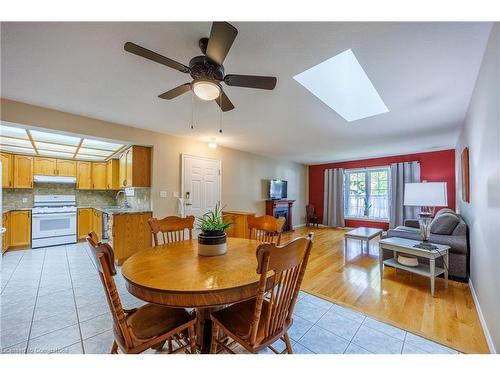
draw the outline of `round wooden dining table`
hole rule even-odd
[[[210,257],[198,256],[198,240],[187,240],[145,249],[138,252],[126,260],[122,266],[121,271],[125,279],[127,288],[130,293],[141,300],[170,307],[185,308],[195,308],[198,319],[197,336],[201,352],[208,352],[210,341],[210,312],[221,306],[243,301],[255,297],[260,276],[256,273],[257,263],[256,250],[260,242],[254,240],[239,238],[227,238],[227,253],[223,255]]]

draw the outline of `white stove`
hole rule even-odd
[[[76,219],[77,211],[75,195],[35,195],[34,200],[34,207],[32,210],[32,248],[52,246],[77,242],[77,228]]]

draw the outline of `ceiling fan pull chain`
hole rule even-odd
[[[219,133],[222,134],[222,123],[223,109],[222,111],[223,105],[223,96],[221,91],[220,98],[220,120]]]
[[[190,127],[193,131],[194,129],[194,94],[192,90],[191,91],[192,98],[191,115],[191,125]]]

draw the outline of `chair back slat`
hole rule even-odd
[[[285,221],[285,217],[276,218],[272,216],[268,215],[258,217],[250,216],[247,217],[249,232],[249,238],[254,239],[260,242],[273,243],[280,244],[281,236],[283,228]]]
[[[265,338],[270,338],[283,332],[286,326],[291,320],[294,308],[312,247],[313,234],[309,233],[308,238],[298,238],[283,246],[270,243],[261,244],[257,250],[257,257],[258,263],[257,272],[260,276],[253,319],[249,332],[250,344],[255,345],[265,297],[268,305],[267,319],[264,325]]]
[[[117,339],[124,348],[132,348],[134,344],[130,333],[125,314],[119,295],[114,279],[114,275],[116,275],[116,270],[114,264],[114,254],[110,245],[106,243],[100,243],[96,242],[97,237],[93,231],[87,236],[87,241],[96,264],[101,281],[102,282],[106,297],[113,319],[113,328]]]
[[[148,220],[152,233],[155,246],[160,246],[158,245],[182,241],[188,239],[192,239],[192,231],[194,227],[195,216],[188,216],[184,218],[173,216],[168,216],[162,219],[152,218]]]

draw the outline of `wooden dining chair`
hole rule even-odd
[[[117,354],[119,348],[122,353],[131,354],[140,353],[150,348],[161,349],[164,343],[168,340],[168,353],[175,353],[185,351],[194,354],[196,350],[195,330],[196,318],[183,309],[176,309],[154,304],[149,304],[129,310],[123,308],[114,279],[116,272],[114,264],[114,254],[110,245],[106,243],[98,243],[94,232],[88,234],[87,240],[95,261],[104,289],[113,320],[114,339],[111,350],[111,354]],[[174,351],[172,341],[179,345]]]
[[[258,264],[257,271],[260,276],[256,297],[244,302],[234,304],[224,309],[212,313],[211,318],[213,325],[211,347],[211,353],[224,352],[234,353],[231,345],[238,343],[251,353],[256,353],[268,347],[277,354],[293,353],[289,337],[287,332],[293,322],[292,315],[312,247],[313,234],[309,233],[307,238],[298,238],[283,246],[267,243],[259,245],[256,252]],[[286,349],[280,353],[271,345],[279,339],[285,341]],[[234,340],[228,345],[230,339]]]
[[[160,246],[158,245],[182,241],[188,239],[192,239],[192,231],[194,227],[195,216],[188,216],[184,218],[173,216],[168,216],[162,219],[151,218],[148,220],[153,236],[155,246]],[[162,243],[160,240],[160,235],[161,233]]]
[[[256,239],[257,241],[264,242],[275,243],[279,246],[282,232],[286,220],[284,217],[276,218],[272,216],[268,215],[264,215],[259,217],[252,216],[248,216],[247,221],[248,222],[249,236],[250,239]]]

